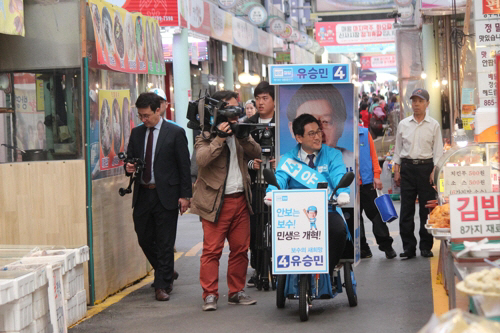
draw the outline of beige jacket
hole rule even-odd
[[[226,180],[228,171],[230,152],[225,139],[219,137],[204,139],[202,135],[198,135],[195,142],[196,156],[196,161],[198,165],[198,175],[197,180],[194,186],[193,198],[191,204],[191,213],[196,214],[205,219],[213,222],[217,221],[222,206]],[[250,180],[247,164],[249,160],[259,158],[261,153],[261,148],[251,136],[243,139],[236,139],[236,147],[239,165],[242,175],[245,194],[249,211],[252,215]],[[209,132],[205,132],[205,136],[209,136]]]

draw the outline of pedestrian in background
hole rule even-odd
[[[395,166],[394,180],[401,188],[400,234],[403,242],[403,251],[399,257],[412,258],[416,255],[417,240],[414,235],[415,221],[415,202],[418,195],[419,202],[420,230],[419,229],[420,241],[419,248],[423,257],[432,257],[433,237],[426,231],[425,226],[429,211],[425,206],[428,200],[434,200],[436,192],[432,186],[436,162],[443,156],[443,143],[440,126],[437,121],[426,114],[426,110],[429,105],[429,93],[423,89],[416,89],[411,96],[413,115],[402,120],[397,128],[395,151],[393,159]]]
[[[361,245],[361,258],[368,258],[372,257],[372,253],[366,239],[364,224],[362,215],[364,210],[366,215],[371,221],[373,225],[372,230],[380,250],[385,253],[387,259],[393,259],[397,255],[392,246],[393,240],[390,235],[388,227],[382,220],[378,210],[374,202],[378,195],[376,190],[383,190],[383,185],[380,179],[381,171],[374,143],[370,134],[366,128],[359,127],[359,154],[360,158],[359,162],[360,168],[360,207]]]

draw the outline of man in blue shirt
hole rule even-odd
[[[311,188],[309,184],[298,177],[294,177],[292,172],[290,172],[290,166],[313,173],[321,181],[327,182],[330,190],[333,190],[337,185],[346,171],[341,152],[322,143],[322,139],[323,133],[320,127],[321,123],[312,115],[307,113],[301,115],[294,120],[292,124],[292,128],[295,138],[298,143],[295,148],[283,155],[276,170],[276,179],[281,189],[290,189]],[[329,265],[331,274],[338,263],[343,252],[347,237],[347,228],[340,208],[336,206],[336,209],[329,207],[328,222],[329,252]],[[337,191],[337,201],[339,207],[348,204],[350,200],[349,192],[349,188],[342,188]],[[266,205],[271,202],[271,191],[277,188],[269,184],[265,199]]]

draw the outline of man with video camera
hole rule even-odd
[[[252,305],[257,302],[244,292],[245,281],[248,264],[248,250],[250,239],[250,225],[249,216],[252,212],[251,203],[250,178],[248,174],[247,164],[250,159],[259,158],[261,151],[260,147],[249,134],[248,130],[243,130],[238,123],[238,117],[242,113],[237,101],[238,94],[231,91],[220,91],[211,96],[211,100],[223,101],[228,104],[218,104],[213,112],[214,122],[213,126],[201,124],[202,134],[197,136],[195,145],[198,168],[198,175],[194,188],[194,193],[191,212],[201,217],[204,235],[200,269],[200,283],[203,289],[203,311],[212,311],[217,309],[218,289],[219,261],[227,238],[230,250],[227,273],[228,290],[228,304]],[[200,110],[207,110],[207,106],[200,105]],[[199,119],[205,119],[202,114]]]
[[[131,133],[127,151],[127,160],[143,159],[145,167],[136,175],[132,201],[134,225],[138,238],[139,244],[155,271],[154,287],[156,300],[161,301],[168,301],[172,290],[173,281],[178,275],[174,270],[174,246],[176,237],[178,214],[182,214],[188,209],[192,192],[190,172],[190,161],[186,135],[184,129],[163,119],[160,114],[160,97],[154,93],[141,93],[136,102],[139,118],[143,121],[143,125],[135,127]],[[131,163],[125,163],[126,176],[131,176],[136,173],[138,165]]]
[[[264,167],[275,169],[274,147],[275,141],[275,133],[274,126],[271,127],[258,127],[251,131],[252,137],[261,145],[262,151],[262,155],[248,163],[249,171],[252,181],[252,194],[253,200],[252,207],[255,213],[251,218],[251,239],[250,243],[251,257],[251,267],[255,269],[254,273],[247,283],[247,287],[254,287],[260,283],[259,278],[262,272],[264,276],[264,280],[267,280],[266,270],[259,266],[265,265],[262,255],[257,253],[258,249],[257,243],[262,243],[256,239],[258,233],[260,236],[262,230],[256,231],[262,228],[268,222],[266,213],[268,209],[262,205],[262,200],[265,194],[265,184],[260,171]],[[274,97],[275,93],[274,88],[267,81],[262,81],[256,86],[254,93],[258,112],[244,122],[247,124],[275,124],[275,106]],[[268,285],[262,286],[267,289]]]

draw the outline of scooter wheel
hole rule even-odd
[[[300,275],[299,290],[299,312],[301,321],[307,321],[309,318],[310,305],[311,301],[310,296],[310,280],[311,278],[309,274]]]

